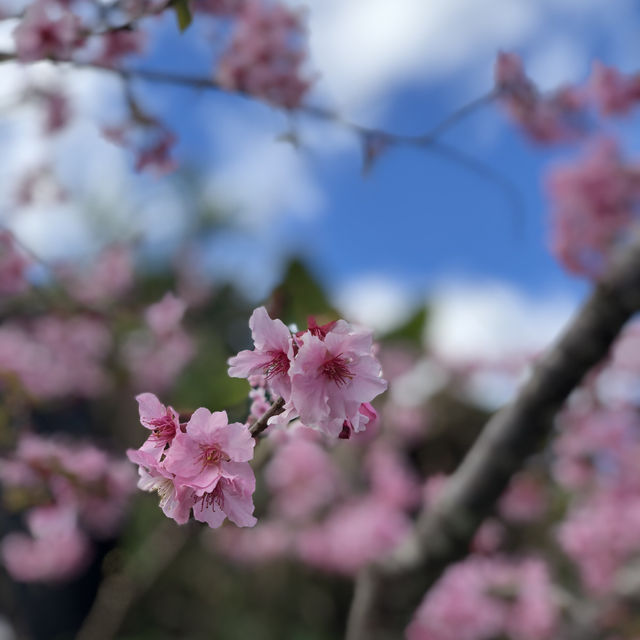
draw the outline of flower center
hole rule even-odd
[[[354,375],[348,367],[348,360],[341,355],[343,354],[339,354],[334,357],[327,360],[321,365],[319,369],[320,373],[328,379],[336,383],[336,385],[341,386],[345,385],[348,381],[354,378]]]
[[[282,351],[267,351],[268,354],[272,359],[264,366],[263,371],[266,378],[269,379],[276,376],[284,375],[288,372],[290,364],[287,354]]]
[[[214,464],[218,464],[224,460],[228,460],[228,458],[224,452],[216,445],[200,445],[201,452],[199,459],[202,461],[203,467]]]
[[[176,428],[175,423],[169,415],[149,421],[153,427],[152,434],[152,438],[158,442],[162,442],[166,443],[172,441],[176,433]]]
[[[199,500],[201,503],[201,509],[213,507],[214,512],[217,504],[217,506],[220,510],[224,510],[224,495],[220,484],[219,482],[213,490],[213,491],[203,494],[201,498],[195,497],[193,502],[197,503]]]

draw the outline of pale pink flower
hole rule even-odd
[[[205,489],[197,489],[193,511],[196,520],[207,523],[210,527],[215,528],[220,526],[226,517],[239,527],[253,527],[258,520],[253,516],[254,506],[252,496],[255,490],[256,482],[253,471],[247,462],[224,462],[220,468],[220,474],[214,484]]]
[[[21,582],[53,582],[66,580],[77,576],[87,565],[90,555],[90,548],[88,540],[77,527],[74,510],[63,507],[42,507],[30,511],[27,517],[27,521],[31,536],[24,533],[9,533],[0,543],[0,553],[4,566],[14,579]]]
[[[153,432],[143,446],[146,449],[159,450],[159,454],[164,450],[166,446],[171,444],[180,428],[179,415],[171,406],[165,407],[153,393],[144,393],[136,396],[139,407],[140,421],[143,426]]]
[[[360,412],[362,404],[369,402],[386,389],[387,383],[381,377],[381,366],[372,353],[372,336],[370,332],[352,330],[346,322],[340,320],[323,340],[309,332],[300,337],[301,346],[291,367],[291,401],[304,425],[320,429],[334,437],[340,436],[346,420],[355,432],[362,431],[370,417]]]
[[[245,350],[229,359],[229,376],[233,377],[246,378],[259,374],[263,376],[268,386],[275,394],[288,400],[290,396],[291,382],[288,374],[293,358],[293,341],[289,329],[278,319],[272,320],[264,307],[259,307],[252,314],[249,322],[255,347],[253,351]]]
[[[240,423],[229,423],[226,411],[211,413],[207,408],[199,408],[194,412],[186,426],[185,432],[179,431],[166,454],[164,464],[166,469],[177,477],[179,482],[204,491],[213,491],[220,477],[231,478],[242,472],[235,463],[252,460],[255,442],[246,426]]]
[[[174,480],[174,475],[166,470],[163,465],[159,463],[154,455],[147,451],[128,449],[127,454],[129,460],[139,466],[139,475],[138,488],[144,491],[157,492],[160,497],[159,505],[166,516],[173,519],[179,524],[183,524],[188,521],[192,507],[195,501],[195,495],[194,490],[184,485],[177,486]]]

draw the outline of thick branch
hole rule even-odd
[[[409,540],[386,558],[364,571],[358,579],[347,631],[348,640],[375,640],[396,637],[425,592],[439,577],[444,569],[467,554],[472,536],[504,490],[510,478],[551,433],[554,416],[588,371],[603,359],[625,323],[640,307],[640,236],[636,236],[620,255],[559,339],[537,363],[528,381],[519,392],[514,402],[492,417],[458,469],[449,479],[437,504],[420,515]],[[393,605],[402,602],[403,612],[394,610]]]

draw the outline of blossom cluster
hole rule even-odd
[[[304,425],[320,430],[333,437],[349,438],[351,434],[363,431],[376,414],[369,403],[387,388],[387,383],[381,376],[381,366],[374,353],[371,331],[352,327],[343,319],[319,326],[311,317],[308,330],[293,333],[278,319],[271,319],[263,306],[253,312],[249,322],[255,349],[243,351],[229,360],[229,376],[247,378],[255,388],[265,389],[270,395],[284,399],[284,412],[271,420],[278,422],[298,418]]]
[[[7,571],[17,580],[29,582],[65,580],[79,574],[91,557],[91,538],[104,539],[116,535],[123,519],[129,499],[135,488],[134,478],[130,467],[125,461],[113,458],[93,445],[73,443],[33,434],[24,434],[19,440],[15,451],[11,457],[0,461],[0,483],[3,489],[4,503],[14,510],[26,511],[26,520],[29,533],[13,532],[6,535],[0,543],[0,556]]]
[[[640,165],[625,162],[615,140],[607,138],[598,140],[579,161],[554,168],[548,177],[548,187],[552,204],[552,249],[567,269],[573,272],[589,275],[599,275],[608,262],[607,258],[613,247],[624,241],[625,235],[640,209]]]
[[[214,528],[219,527],[227,517],[238,526],[253,526],[256,522],[252,497],[255,487],[255,476],[248,461],[252,459],[255,442],[246,426],[240,423],[229,423],[226,412],[211,412],[205,408],[198,408],[186,423],[180,421],[179,415],[173,408],[163,406],[155,395],[147,393],[137,396],[141,424],[152,432],[139,449],[126,451],[129,459],[139,466],[139,488],[146,491],[156,491],[161,497],[160,506],[165,514],[180,524],[187,522],[192,512],[194,518]]]
[[[164,406],[154,394],[146,393],[137,396],[141,424],[152,432],[138,450],[128,450],[129,459],[139,465],[139,488],[148,491],[157,491],[161,497],[160,505],[166,515],[183,524],[192,516],[216,529],[227,518],[239,526],[252,526],[256,523],[252,498],[256,482],[250,464],[255,442],[252,428],[272,407],[266,396],[282,404],[280,414],[274,411],[271,420],[283,426],[295,420],[301,430],[312,428],[334,438],[347,438],[371,425],[376,415],[369,402],[387,387],[381,376],[381,367],[373,352],[371,332],[354,328],[341,319],[319,327],[312,319],[308,330],[293,333],[279,320],[272,320],[263,306],[253,312],[250,322],[255,349],[243,351],[229,360],[231,376],[250,378],[255,387],[251,392],[253,416],[245,423],[229,423],[226,411],[212,412],[201,406],[184,422],[173,408]],[[332,480],[322,450],[311,440],[293,440],[281,449],[268,474],[268,482],[286,492],[293,482],[293,495],[282,502],[282,509],[292,517],[305,517],[312,501],[311,510],[323,506],[332,494]],[[167,303],[148,314],[147,321],[158,331],[166,324],[172,327],[171,312],[179,319],[181,311]],[[318,471],[311,477],[307,476],[314,467]],[[295,466],[304,459],[304,467]]]
[[[267,0],[200,0],[189,2],[188,12],[198,19],[215,20],[219,31],[228,35],[221,46],[212,47],[213,69],[208,82],[231,91],[249,95],[281,108],[294,109],[300,106],[311,85],[303,70],[306,54],[303,14],[283,4]],[[153,32],[145,18],[173,10],[174,2],[124,2],[104,3],[99,6],[89,0],[34,0],[22,12],[11,15],[0,14],[0,19],[12,19],[18,22],[13,31],[13,50],[8,53],[24,64],[44,60],[76,62],[84,66],[122,74],[128,83],[129,71],[124,67],[129,58],[143,53]],[[177,137],[160,119],[148,111],[136,97],[136,92],[127,89],[124,96],[127,107],[126,117],[117,123],[105,124],[102,131],[109,140],[134,152],[136,170],[149,169],[161,174],[174,170],[177,165],[172,153]],[[73,107],[60,82],[24,94],[23,98],[44,107],[46,121],[44,130],[47,135],[56,133],[67,125]]]
[[[302,67],[305,57],[305,51],[301,45],[303,31],[300,15],[282,5],[269,5],[251,0],[236,15],[236,24],[230,45],[221,57],[217,71],[217,79],[223,87],[255,96],[275,105],[289,109],[294,109],[299,106],[310,85],[309,81],[302,76]]]
[[[598,277],[606,265],[612,249],[624,239],[638,212],[638,166],[625,162],[615,140],[609,137],[590,136],[588,150],[580,161],[552,169],[548,182],[551,202],[551,249],[562,264],[571,272],[589,277]],[[583,86],[564,87],[550,93],[542,93],[525,73],[522,61],[517,54],[503,52],[498,55],[495,65],[495,90],[499,101],[518,125],[532,140],[545,144],[581,141],[591,134],[598,119],[628,115],[640,102],[640,74],[627,75],[596,61],[593,66],[591,75]]]

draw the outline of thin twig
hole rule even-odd
[[[399,637],[400,631],[426,591],[434,584],[446,567],[466,555],[473,535],[505,489],[510,478],[541,445],[551,432],[554,416],[588,371],[605,357],[623,326],[640,307],[640,235],[636,235],[615,259],[607,273],[558,340],[536,364],[528,381],[521,389],[513,402],[491,418],[457,470],[446,483],[439,500],[431,509],[425,509],[418,518],[412,533],[404,543],[389,555],[363,571],[358,580],[348,623],[347,640],[379,640]]]
[[[518,221],[524,208],[517,186],[505,176],[480,160],[462,151],[437,141],[444,133],[476,110],[492,101],[498,94],[494,89],[464,105],[450,114],[433,128],[424,133],[417,135],[398,134],[373,127],[364,126],[344,118],[332,110],[309,104],[302,104],[294,111],[315,119],[331,122],[349,131],[364,141],[376,139],[384,142],[387,147],[413,147],[447,157],[493,184],[503,193]],[[247,92],[239,89],[230,89],[222,85],[213,77],[175,73],[162,70],[138,68],[119,68],[91,62],[82,62],[70,60],[57,60],[49,57],[49,61],[58,64],[68,64],[81,69],[91,69],[118,75],[125,81],[138,80],[148,81],[158,84],[169,84],[195,90],[215,91],[234,95],[254,102],[259,99]],[[15,54],[0,51],[0,62],[17,61]]]
[[[250,432],[253,437],[256,438],[268,427],[268,422],[271,417],[278,415],[284,411],[285,400],[280,396],[263,415],[261,418],[250,427]]]

